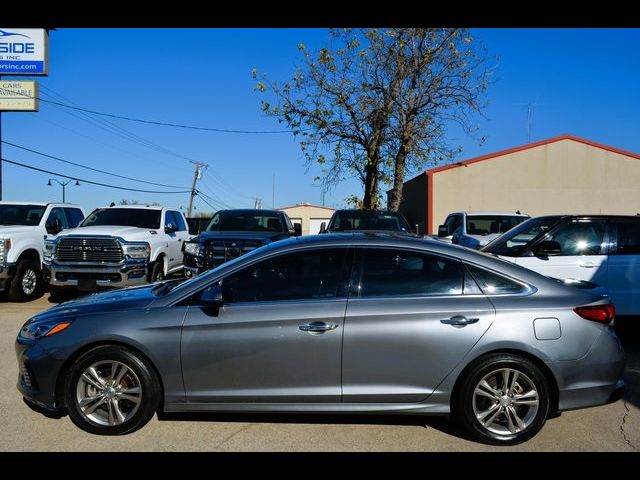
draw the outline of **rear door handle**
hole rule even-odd
[[[475,323],[479,321],[479,318],[468,318],[459,314],[448,319],[444,319],[440,320],[441,323],[449,325],[458,326],[463,326]]]
[[[300,330],[312,333],[321,333],[335,329],[339,326],[336,324],[327,324],[323,322],[319,321],[315,321],[298,327]]]

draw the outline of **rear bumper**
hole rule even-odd
[[[9,288],[9,284],[15,275],[16,267],[16,263],[7,263],[5,264],[0,264],[0,291],[3,291]]]
[[[622,379],[625,363],[625,355],[621,344],[613,329],[609,328],[601,333],[586,355],[578,360],[554,362],[546,363],[552,371],[558,383],[558,410],[563,411],[607,404],[618,400],[623,396],[625,385]]]
[[[131,261],[112,266],[104,265],[93,266],[60,264],[54,261],[43,263],[42,269],[44,278],[51,286],[68,286],[77,287],[86,280],[91,282],[95,281],[96,287],[111,287],[118,288],[122,287],[142,285],[147,283],[148,262],[145,260],[141,261]]]

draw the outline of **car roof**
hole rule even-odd
[[[636,219],[640,220],[640,215],[633,215],[611,214],[560,214],[556,215],[544,215],[533,217],[531,218],[534,219],[550,218],[567,219],[585,218],[596,219]]]
[[[387,210],[379,209],[340,209],[335,211],[335,213],[341,213],[345,212],[352,213],[377,213],[392,214],[401,215],[401,213],[396,211]]]
[[[121,208],[128,209],[126,208],[135,209],[159,210],[165,209],[169,209],[168,208],[160,206],[146,205],[115,205],[111,206],[105,206],[97,207],[97,209]]]
[[[16,201],[0,201],[0,205],[26,205],[41,206],[45,207],[49,206],[62,207],[68,207],[81,208],[79,205],[70,203],[43,202]]]
[[[226,209],[224,210],[220,210],[216,213],[227,212],[252,213],[259,213],[276,214],[285,213],[278,210],[266,209]]]
[[[478,211],[476,212],[453,212],[450,214],[465,214],[468,216],[483,216],[487,215],[504,216],[529,217],[529,215],[521,213],[511,212],[484,211]]]

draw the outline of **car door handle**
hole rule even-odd
[[[580,263],[579,266],[585,268],[594,268],[598,266],[596,263],[592,262],[583,262],[585,263]]]
[[[327,331],[336,329],[339,326],[336,324],[327,324],[323,322],[315,321],[317,322],[313,322],[303,325],[299,326],[299,330],[314,333],[321,333]]]
[[[440,320],[441,323],[449,325],[459,326],[463,326],[475,323],[479,321],[479,318],[468,318],[459,314],[448,319],[444,319]]]

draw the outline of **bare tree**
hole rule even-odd
[[[300,144],[308,166],[317,163],[321,164],[326,183],[336,183],[348,177],[357,177],[363,185],[363,198],[351,197],[349,201],[368,209],[380,206],[380,183],[393,183],[390,206],[397,210],[402,193],[402,182],[408,170],[426,163],[437,156],[450,157],[451,153],[444,136],[447,124],[453,121],[470,131],[469,113],[481,109],[477,100],[486,87],[487,72],[482,69],[484,61],[479,49],[466,31],[454,29],[372,29],[360,30],[342,29],[330,31],[329,46],[314,54],[309,52],[303,44],[299,46],[304,58],[303,68],[297,70],[289,83],[268,82],[264,75],[257,85],[257,90],[274,92],[277,101],[275,105],[262,101],[262,110],[288,125],[301,140]]]

